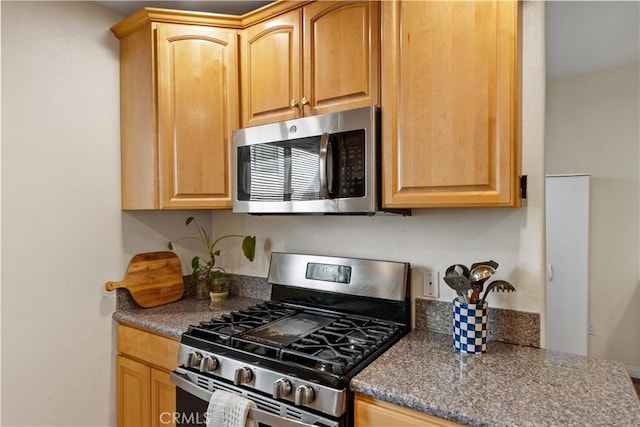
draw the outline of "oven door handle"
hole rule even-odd
[[[259,423],[271,426],[284,427],[315,427],[313,425],[290,419],[284,418],[274,414],[253,407],[248,413]],[[209,402],[213,393],[196,385],[182,377],[180,374],[174,372],[170,372],[170,381],[178,387],[190,394],[204,401]]]

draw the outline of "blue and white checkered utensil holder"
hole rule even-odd
[[[482,353],[486,352],[487,346],[487,310],[488,304],[485,300],[484,305],[460,303],[456,297],[453,306],[453,340],[454,348],[460,352],[469,354]]]

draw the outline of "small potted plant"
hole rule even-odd
[[[178,241],[192,239],[202,242],[206,248],[209,255],[205,258],[196,255],[191,261],[192,272],[191,281],[195,284],[196,290],[196,298],[201,299],[206,299],[210,297],[213,299],[225,299],[228,295],[228,287],[225,269],[216,264],[220,251],[215,248],[221,240],[234,237],[242,238],[242,243],[241,247],[244,255],[251,263],[255,258],[256,236],[247,236],[232,234],[222,236],[212,241],[204,228],[200,227],[197,221],[194,217],[188,217],[184,223],[187,227],[193,222],[198,232],[198,236],[189,236],[168,242],[168,248],[173,251],[173,244]]]

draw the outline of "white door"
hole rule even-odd
[[[589,238],[589,199],[590,175],[547,175],[546,180],[546,248],[547,270],[546,299],[546,348],[556,350],[585,355],[588,351],[588,344]]]

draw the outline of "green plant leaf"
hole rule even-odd
[[[171,241],[169,241],[167,245],[167,246],[169,250],[173,250],[173,245]]]
[[[220,252],[221,254],[220,250],[215,251],[212,255],[215,256],[220,256]]]
[[[255,256],[256,242],[256,237],[254,236],[247,236],[243,239],[242,244],[242,249],[244,256],[252,262],[253,261]]]
[[[186,219],[185,224],[187,227],[194,219],[195,218],[191,216]]]
[[[192,258],[191,263],[192,268],[195,270],[199,267],[200,259],[200,257],[196,256]]]

